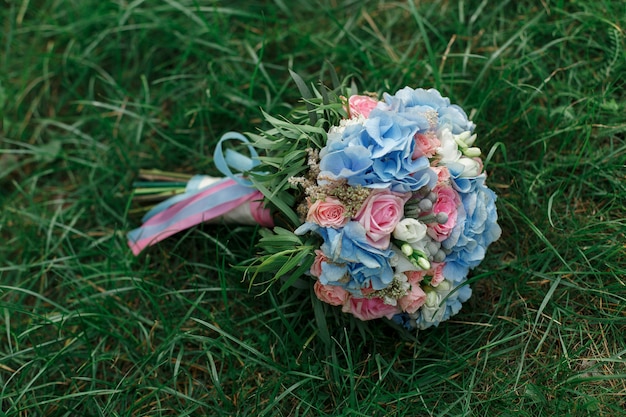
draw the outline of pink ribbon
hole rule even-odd
[[[268,209],[264,208],[261,201],[263,196],[259,191],[239,184],[232,179],[225,179],[202,191],[169,207],[165,210],[153,216],[139,228],[132,231],[128,234],[128,243],[135,256],[148,246],[156,243],[174,234],[204,222],[216,219],[244,204],[249,203],[250,215],[256,220],[259,225],[266,227],[273,227],[273,220]]]

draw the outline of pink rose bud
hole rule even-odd
[[[460,204],[460,198],[457,192],[450,186],[437,185],[432,191],[437,194],[437,200],[433,206],[433,213],[443,213],[448,216],[446,222],[430,224],[428,227],[427,233],[436,241],[441,242],[447,238],[451,233],[456,224],[457,214],[457,208]]]
[[[449,169],[445,166],[434,166],[436,167],[431,167],[432,171],[433,169],[437,175],[438,181],[437,179],[438,184],[449,184],[450,180],[450,174]]]
[[[310,274],[314,276],[319,278],[321,276],[322,272],[322,262],[324,262],[328,259],[324,253],[320,250],[315,250],[315,254],[316,256],[314,261],[310,269]]]
[[[425,134],[416,134],[414,138],[415,142],[415,147],[413,155],[413,159],[416,159],[422,156],[426,156],[427,158],[431,158],[437,153],[437,149],[442,145],[440,141],[434,132],[428,132]]]
[[[346,290],[339,286],[333,285],[325,285],[320,283],[320,281],[316,281],[314,285],[314,291],[317,297],[322,301],[328,304],[335,306],[343,305],[347,300],[351,296]]]
[[[434,263],[432,264],[431,265],[431,269],[428,274],[432,276],[430,285],[433,287],[437,287],[441,282],[443,282],[445,278],[443,274],[443,269],[445,265],[445,263]]]
[[[348,303],[345,304],[342,311],[351,313],[359,319],[365,321],[384,317],[391,318],[396,314],[402,312],[398,307],[390,305],[384,303],[383,299],[379,298],[373,298],[369,299],[365,298],[359,298],[351,297]]]
[[[412,285],[410,291],[404,296],[398,299],[398,303],[401,309],[406,312],[410,314],[415,313],[426,302],[427,296],[426,294],[419,285]]]
[[[379,101],[368,96],[358,95],[354,95],[349,98],[349,113],[351,118],[355,118],[359,116],[368,117],[370,112],[376,107]]]
[[[412,270],[410,271],[405,271],[404,273],[407,277],[409,283],[414,286],[418,286],[420,282],[424,279],[425,271],[421,270],[417,271],[418,270]]]

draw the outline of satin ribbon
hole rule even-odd
[[[194,176],[188,183],[184,193],[170,198],[157,205],[144,216],[142,226],[128,233],[128,244],[135,255],[139,254],[145,248],[181,231],[217,218],[244,204],[249,203],[250,213],[257,223],[266,227],[273,227],[273,222],[269,210],[265,209],[260,201],[264,197],[259,191],[253,188],[252,182],[242,177],[243,173],[249,171],[259,164],[258,155],[245,136],[235,132],[227,132],[218,142],[214,155],[215,166],[228,178],[216,179],[205,176]],[[251,158],[231,149],[223,150],[224,143],[231,140],[236,140],[246,144]],[[233,170],[239,172],[234,175]]]

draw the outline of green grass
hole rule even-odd
[[[626,54],[626,4],[620,1],[378,1],[320,0],[268,1],[166,0],[161,1],[23,0],[2,2],[0,9],[0,239],[0,407],[5,416],[332,416],[613,416],[626,414]],[[261,288],[249,290],[240,273],[229,266],[254,256],[255,228],[204,225],[161,243],[135,259],[127,248],[124,235],[141,221],[130,199],[132,182],[140,168],[216,174],[210,155],[218,137],[227,130],[250,131],[263,127],[261,111],[284,116],[298,103],[298,92],[288,73],[291,68],[309,82],[330,81],[329,64],[364,90],[392,92],[405,85],[435,87],[472,113],[498,202],[503,235],[472,275],[474,295],[454,320],[415,335],[401,334],[382,321],[361,324],[328,307],[324,313],[332,341],[320,337],[308,291],[260,294]]]

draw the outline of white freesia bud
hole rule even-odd
[[[472,146],[476,139],[476,134],[472,135],[470,131],[465,131],[458,135],[454,135],[454,139],[460,148],[467,148],[471,146]]]
[[[413,253],[414,252],[412,247],[407,243],[406,243],[401,246],[401,250],[404,255],[408,257],[410,257]]]
[[[395,228],[393,232],[393,237],[398,240],[405,242],[412,243],[422,240],[426,235],[427,229],[426,225],[425,225],[416,219],[410,218],[405,218],[398,223]]]
[[[481,155],[481,151],[480,148],[476,147],[470,147],[465,149],[464,148],[463,153],[464,155],[471,158],[475,157],[479,157]]]
[[[418,266],[424,270],[427,270],[431,268],[431,265],[427,258],[423,257],[419,257],[417,260],[417,262]]]
[[[395,261],[392,265],[396,273],[398,273],[415,270],[415,265],[411,261],[412,258],[409,256],[405,256],[401,251],[401,249],[395,246],[391,246],[394,253],[392,257]]]
[[[468,132],[464,132],[463,134],[457,135],[453,135],[454,140],[459,148],[462,150],[468,147],[468,145],[464,142],[463,137],[464,134]]]

